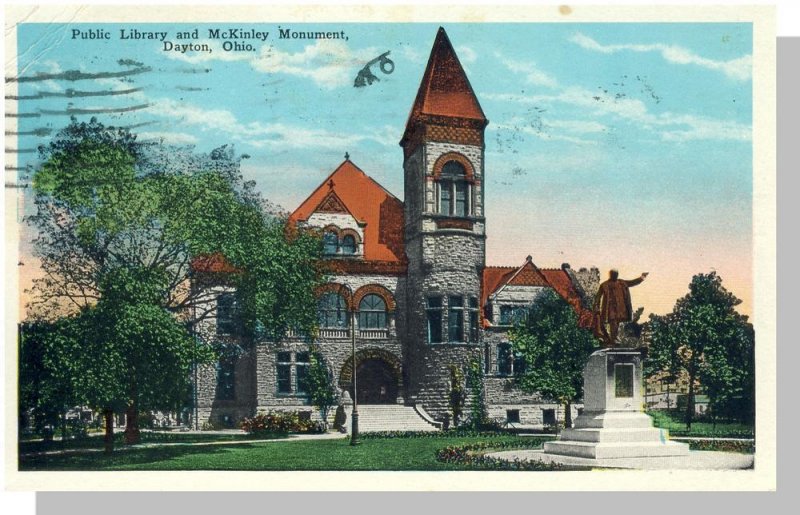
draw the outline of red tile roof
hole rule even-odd
[[[360,223],[364,224],[364,261],[399,264],[406,261],[404,247],[404,216],[403,203],[355,165],[348,158],[314,190],[311,194],[289,217],[289,221],[295,223],[305,221],[324,204],[325,200],[335,199]]]
[[[425,71],[407,122],[406,133],[422,115],[440,116],[476,120],[486,123],[486,118],[461,64],[444,29],[440,27],[437,33]]]
[[[583,327],[590,327],[592,322],[592,313],[582,307],[581,298],[568,273],[563,269],[539,269],[529,257],[523,267],[487,267],[483,270],[482,285],[481,306],[485,308],[490,296],[506,285],[551,287],[572,306],[579,318],[579,324]],[[484,327],[490,323],[484,318]]]
[[[193,271],[212,273],[234,273],[239,271],[238,269],[231,265],[221,253],[212,253],[214,254],[201,255],[192,259],[190,266]]]

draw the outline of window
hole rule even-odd
[[[438,296],[432,296],[427,299],[427,307],[426,312],[427,316],[428,342],[431,343],[442,343],[442,297]]]
[[[300,394],[307,394],[308,392],[307,380],[310,363],[309,354],[308,352],[296,353],[295,365],[296,375],[296,392]]]
[[[439,213],[444,215],[462,217],[470,215],[470,186],[466,179],[466,170],[462,164],[456,161],[449,161],[443,166],[439,180]]]
[[[235,399],[235,358],[222,358],[217,365],[216,370],[217,376],[216,400],[231,400]]]
[[[554,409],[542,409],[542,415],[543,425],[548,426],[552,426],[556,425],[556,418]]]
[[[448,329],[448,341],[453,342],[464,342],[464,300],[462,296],[449,296]]]
[[[217,334],[231,334],[235,333],[236,327],[236,301],[234,293],[223,293],[217,296],[217,307],[216,320]]]
[[[325,328],[344,328],[348,327],[347,307],[344,298],[340,295],[332,292],[323,294],[318,301],[318,318],[320,327]]]
[[[361,301],[359,305],[359,329],[385,329],[387,325],[387,320],[386,303],[379,295],[373,294],[367,294]]]
[[[342,254],[347,254],[349,255],[356,254],[356,241],[354,236],[350,235],[345,235],[342,240],[341,249]]]
[[[455,216],[463,217],[467,215],[467,197],[468,187],[465,182],[456,182],[455,185],[455,207],[454,212]]]
[[[302,395],[307,394],[308,390],[307,380],[310,363],[310,356],[308,352],[279,352],[277,355],[277,392],[283,394],[298,394]]]
[[[520,410],[518,409],[508,409],[510,410],[506,410],[507,414],[507,423],[520,423]]]
[[[291,374],[291,352],[279,352],[277,356],[277,391],[280,393],[292,393]]]
[[[497,348],[497,374],[503,376],[510,376],[513,372],[512,349],[510,343],[500,343]]]
[[[451,197],[452,193],[451,188],[449,183],[442,182],[440,185],[440,213],[448,215],[451,213]]]
[[[325,256],[348,255],[353,255],[357,254],[359,249],[358,244],[358,237],[353,234],[346,234],[340,238],[339,233],[337,228],[330,228],[325,230],[322,237],[323,241],[323,252]]]
[[[476,297],[471,297],[469,301],[469,341],[473,343],[478,343],[478,336],[479,316],[478,301]]]
[[[325,255],[334,255],[338,253],[338,236],[335,232],[331,231],[325,231],[323,235],[323,251]]]
[[[518,352],[514,352],[511,344],[507,342],[497,345],[497,374],[501,376],[518,376],[524,374],[526,370],[526,363],[523,355]]]
[[[514,355],[513,367],[513,371],[514,375],[519,376],[525,374],[526,370],[526,362],[523,355],[517,351]]]
[[[500,306],[500,325],[514,325],[525,321],[529,310],[523,306],[505,306]]]

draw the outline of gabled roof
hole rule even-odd
[[[440,27],[437,33],[425,71],[407,122],[406,131],[423,115],[462,118],[486,122],[486,118],[463,68],[444,29]]]
[[[540,269],[532,262],[532,258],[528,256],[525,263],[519,267],[487,267],[483,269],[482,283],[481,306],[485,308],[491,296],[499,292],[507,286],[526,286],[551,287],[574,308],[579,318],[579,324],[583,327],[590,327],[592,313],[582,307],[580,295],[575,287],[569,274],[563,268],[557,269]]]
[[[222,254],[217,252],[216,253],[200,255],[193,258],[190,264],[190,268],[194,271],[198,272],[215,273],[221,273],[226,274],[240,272],[240,270],[231,265]]]
[[[307,221],[314,212],[348,212],[364,229],[364,261],[377,261],[389,263],[405,263],[405,257],[403,237],[404,233],[404,220],[403,203],[350,161],[348,158],[331,173],[289,217],[289,221],[295,223]]]

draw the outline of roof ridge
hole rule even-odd
[[[402,204],[404,202],[401,200],[370,175],[363,170],[357,165],[349,159],[344,162],[349,162],[357,171],[361,173],[369,180],[384,191],[388,195]],[[343,161],[339,168],[345,164]]]

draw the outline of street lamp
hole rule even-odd
[[[359,418],[358,410],[357,391],[357,374],[356,351],[355,343],[356,341],[356,335],[355,337],[356,327],[355,323],[356,317],[355,306],[351,306],[351,321],[350,325],[351,333],[352,365],[353,397],[353,408],[351,416],[351,436],[350,445],[355,446],[359,444],[358,418]]]

